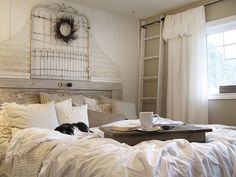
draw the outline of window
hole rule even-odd
[[[217,23],[215,22],[208,25],[207,44],[208,69],[208,87],[210,93],[219,93],[219,86],[228,85],[236,85],[236,17],[231,17],[226,20],[220,20],[221,23]]]

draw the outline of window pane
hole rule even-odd
[[[219,85],[236,85],[236,60],[224,60],[224,62],[223,62],[221,67],[222,67],[220,75],[221,75],[219,82]]]
[[[220,62],[220,59],[221,61],[224,57],[223,47],[211,47],[213,48],[208,48],[208,61]]]
[[[208,85],[209,93],[214,93],[211,91],[218,91],[219,87],[219,86],[226,85],[236,85],[236,28],[231,28],[234,26],[226,26],[225,31],[213,34],[207,36],[207,44],[208,66]],[[222,25],[218,27],[222,30]],[[230,30],[227,31],[227,29],[232,29]],[[213,92],[216,93],[218,92]]]
[[[236,45],[236,29],[234,30],[232,30],[224,32],[224,39],[225,41],[224,40],[225,44],[226,45],[235,43]]]
[[[208,46],[209,44],[216,47],[217,46],[223,46],[223,33],[219,33],[215,34],[209,35],[207,37]]]
[[[208,48],[208,85],[210,89],[218,88],[218,87],[220,83],[221,72],[222,68],[221,68],[223,60],[223,47],[212,47]]]
[[[225,46],[225,59],[236,59],[236,44],[232,45]]]
[[[236,85],[236,59],[230,60],[225,60],[223,57],[223,48],[221,47],[216,47],[209,50],[208,51],[208,85],[209,89],[216,89],[221,85]]]

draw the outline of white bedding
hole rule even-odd
[[[115,141],[111,139],[102,138],[99,133],[92,134],[82,133],[77,136],[72,136],[61,134],[57,132],[49,130],[36,128],[30,128],[22,130],[14,135],[8,147],[6,158],[8,162],[12,162],[12,174],[16,174],[13,169],[17,169],[18,174],[25,174],[21,176],[26,177],[26,170],[31,169],[31,177],[35,174],[39,173],[39,177],[58,177],[62,176],[75,177],[163,177],[236,177],[236,128],[234,127],[215,125],[204,125],[213,128],[213,132],[207,133],[206,137],[207,143],[190,143],[183,139],[178,139],[166,141],[159,141],[155,140],[144,142],[134,146],[129,146]],[[131,121],[123,121],[115,124],[124,124],[128,123],[133,125],[139,122]],[[24,160],[34,158],[33,164],[26,164]],[[39,152],[45,155],[43,159],[34,154]],[[168,120],[162,119],[168,121],[164,123],[174,123]],[[15,165],[19,168],[14,168]]]

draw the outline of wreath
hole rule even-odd
[[[78,29],[78,27],[75,23],[74,21],[74,17],[70,15],[63,15],[55,20],[54,29],[55,34],[55,38],[60,40],[68,44],[68,43],[72,42],[72,41],[77,39],[78,37],[76,33]]]

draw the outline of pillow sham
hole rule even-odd
[[[79,106],[84,105],[84,100],[82,95],[71,95],[72,101],[72,105],[75,106]]]
[[[71,109],[72,105],[72,101],[71,98],[57,103],[55,103],[55,106],[57,117],[59,124],[63,124],[60,122],[67,123],[70,121],[64,116],[68,114],[65,113],[67,112]]]
[[[73,107],[57,107],[56,109],[59,116],[58,117],[59,122],[60,124],[67,123],[73,123],[82,122],[89,126],[88,116],[87,109],[87,105],[81,105],[83,106]]]
[[[84,103],[88,105],[88,109],[100,112],[102,112],[102,109],[99,107],[96,99],[86,97],[82,97],[84,98]]]
[[[110,103],[99,103],[98,105],[102,111],[100,112],[111,113],[112,108]]]
[[[98,96],[97,99],[99,103],[110,103],[110,105],[112,101],[115,101],[113,99],[103,96]]]
[[[128,119],[137,119],[136,109],[135,104],[131,102],[118,101],[114,101],[111,103],[112,107],[112,113],[115,113],[122,114]]]
[[[44,93],[45,92],[40,92],[40,102],[41,104],[45,104],[52,101],[59,102],[63,101],[64,100],[68,99],[68,97],[64,96],[60,96],[52,94]]]
[[[46,104],[37,104],[21,105],[14,103],[4,103],[2,107],[8,117],[11,127],[22,128],[35,127],[40,128],[44,128],[53,129],[59,125],[56,114],[54,102],[50,102]]]
[[[81,105],[83,106],[76,107],[72,107],[71,111],[70,112],[70,122],[73,123],[81,122],[85,123],[89,128],[88,113],[88,105]]]
[[[99,104],[98,104],[100,108],[101,108],[103,112],[108,112],[112,113],[112,102],[118,101],[122,101],[119,99],[114,99],[103,96],[98,96],[97,99]]]
[[[42,92],[40,92],[40,103],[43,104],[47,103],[51,101],[55,101],[56,103],[59,102],[69,99],[71,96],[72,100],[72,105],[75,106],[80,106],[84,104],[84,100],[82,95],[71,95],[70,97],[68,96],[60,96],[55,94],[51,94]]]

